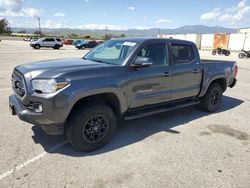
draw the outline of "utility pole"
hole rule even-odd
[[[105,26],[105,38],[107,41],[108,37],[108,26]]]
[[[39,33],[40,37],[42,35],[40,22],[40,17],[37,17],[38,23],[39,31],[40,35]]]

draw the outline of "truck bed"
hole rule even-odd
[[[236,61],[232,61],[220,60],[213,60],[205,59],[201,59],[201,63],[203,64],[214,63],[224,63],[229,64],[227,63],[231,64],[234,64],[235,62]]]

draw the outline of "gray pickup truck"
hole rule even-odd
[[[20,65],[15,68],[12,75],[12,85],[14,92],[9,98],[10,109],[13,115],[18,115],[21,120],[39,126],[48,134],[66,134],[71,144],[76,148],[82,151],[92,151],[106,144],[111,138],[119,121],[123,119],[128,120],[189,106],[199,104],[203,110],[211,112],[218,110],[222,97],[223,92],[229,87],[233,87],[236,83],[236,76],[238,68],[235,62],[227,61],[200,60],[199,52],[194,43],[182,40],[150,38],[126,38],[122,39],[112,39],[98,46],[88,53],[81,59],[71,59],[44,61]]]

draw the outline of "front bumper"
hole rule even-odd
[[[234,78],[232,82],[229,86],[231,88],[233,88],[236,84],[237,83],[237,79]]]
[[[39,125],[44,131],[45,132],[50,135],[59,135],[64,134],[64,124],[51,123],[45,124],[41,124],[41,121],[45,121],[44,122],[47,120],[43,113],[37,113],[23,105],[20,101],[16,96],[15,94],[11,94],[13,95],[9,96],[9,108],[11,112],[12,115],[18,115],[19,119],[26,122],[36,125]]]

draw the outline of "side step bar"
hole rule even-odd
[[[126,120],[130,120],[152,115],[165,112],[174,110],[191,106],[199,104],[200,102],[199,100],[195,100],[191,101],[190,100],[187,102],[181,102],[173,104],[170,104],[168,105],[155,108],[153,108],[145,110],[140,110],[136,111],[133,113],[131,112],[124,116],[125,121]]]

